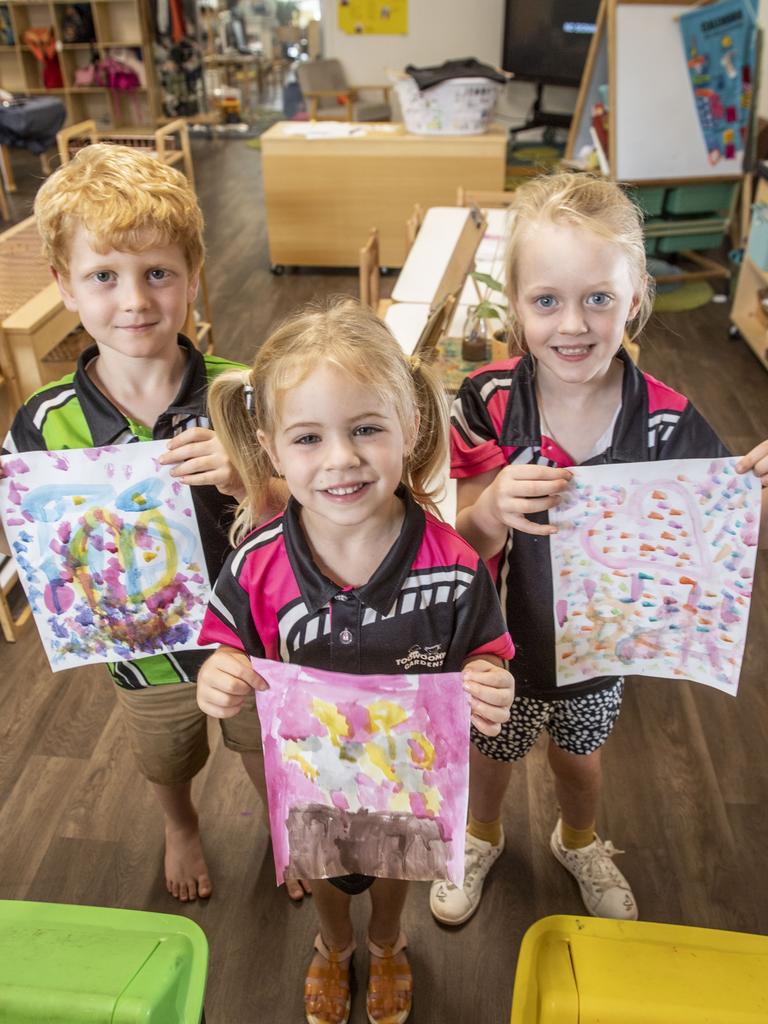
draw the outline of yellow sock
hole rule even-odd
[[[469,818],[468,831],[474,838],[497,845],[501,842],[502,834],[501,817],[489,822],[479,821],[470,813]]]
[[[585,847],[594,841],[594,823],[587,828],[581,829],[577,829],[570,826],[561,819],[560,827],[563,846],[568,849],[579,849]]]

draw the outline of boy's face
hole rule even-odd
[[[188,304],[194,301],[198,285],[198,274],[190,275],[181,247],[177,244],[155,247],[139,252],[130,252],[111,249],[103,255],[91,247],[91,237],[82,225],[77,225],[70,244],[69,273],[66,278],[53,272],[67,309],[78,314],[85,329],[100,346],[132,358],[158,358],[176,344],[176,338],[186,319]]]

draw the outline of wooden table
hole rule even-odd
[[[458,186],[486,190],[502,190],[505,178],[507,130],[495,125],[486,134],[474,136],[419,136],[407,133],[400,124],[361,124],[351,126],[355,134],[338,138],[310,138],[295,132],[312,130],[311,123],[279,122],[262,135],[262,159],[270,258],[274,269],[288,265],[357,266],[359,251],[374,226],[379,230],[381,265],[400,268],[406,255],[405,223],[416,202],[425,208],[455,205]]]

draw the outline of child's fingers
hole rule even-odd
[[[164,465],[172,465],[176,466],[183,463],[201,458],[211,457],[211,447],[208,442],[200,441],[187,444],[165,452],[159,456],[158,461]]]
[[[490,722],[482,716],[473,712],[471,715],[471,722],[479,732],[491,738],[499,735],[501,731],[502,723],[498,723]]]
[[[557,527],[551,524],[536,523],[527,518],[524,514],[509,513],[501,517],[502,521],[507,528],[522,532],[540,536],[550,536],[557,532]]]
[[[213,429],[196,426],[185,430],[176,435],[167,441],[167,450],[173,451],[186,445],[208,441],[215,436]]]

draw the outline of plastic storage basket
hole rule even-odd
[[[421,91],[411,76],[395,79],[394,86],[402,111],[406,129],[414,134],[429,135],[468,135],[481,134],[488,130],[493,119],[501,85],[486,78],[472,77],[451,79]]]
[[[768,205],[759,203],[753,206],[752,219],[748,239],[748,257],[761,269],[768,272]]]

